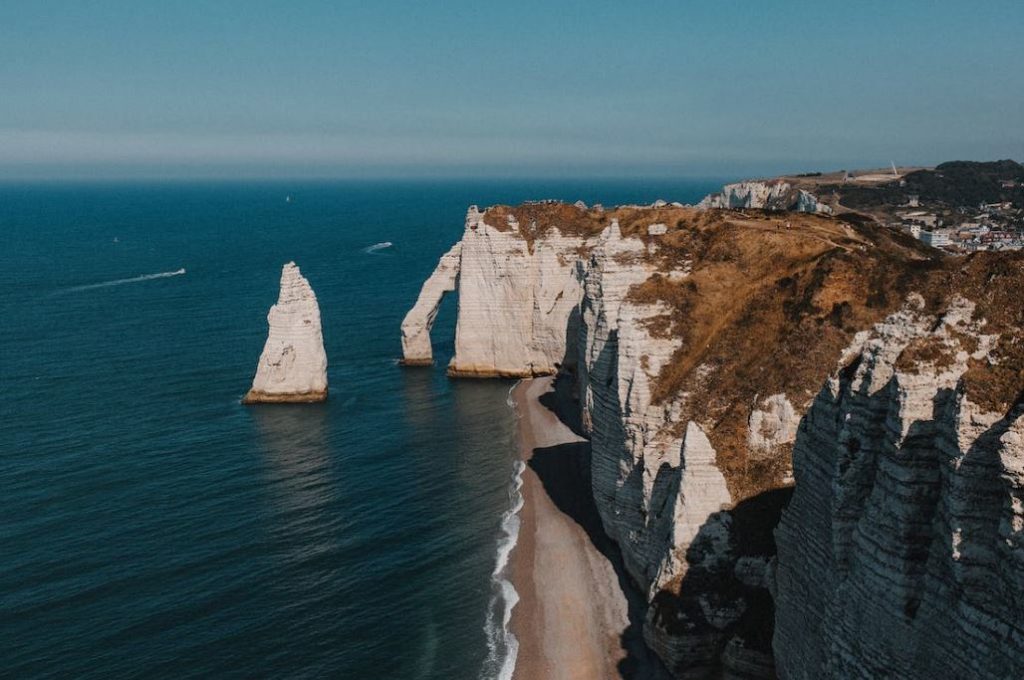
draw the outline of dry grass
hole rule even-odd
[[[1024,382],[1024,308],[1018,297],[1024,289],[1024,253],[982,253],[966,258],[949,258],[902,233],[861,220],[757,211],[706,211],[668,206],[661,208],[622,207],[601,211],[560,203],[489,207],[484,220],[497,229],[508,230],[508,216],[513,215],[530,247],[536,239],[555,230],[567,235],[595,237],[616,218],[623,233],[658,245],[653,254],[643,256],[666,272],[687,264],[692,272],[685,280],[657,274],[629,291],[633,302],[665,304],[670,312],[647,321],[651,335],[679,337],[682,345],[657,378],[653,398],[663,402],[683,392],[691,393],[684,418],[705,424],[733,498],[740,500],[779,486],[790,466],[789,452],[781,448],[773,457],[750,457],[746,444],[746,424],[756,399],[783,392],[800,408],[817,394],[856,332],[867,329],[901,306],[912,291],[923,295],[928,313],[940,314],[956,292],[978,304],[977,315],[986,319],[985,333],[1001,333],[1006,340],[997,347],[994,361],[975,361],[963,379],[968,397],[988,410],[1006,409],[1020,401]],[[903,364],[927,361],[942,365],[950,359],[940,347],[923,344],[908,349]],[[657,223],[668,225],[667,234],[648,237],[647,226]],[[580,256],[589,256],[589,246],[583,245]]]
[[[799,408],[817,394],[856,332],[870,327],[901,306],[912,291],[926,299],[926,311],[940,315],[956,291],[979,303],[979,311],[991,324],[985,332],[1001,331],[1009,338],[1020,337],[1023,320],[1009,317],[1022,306],[982,284],[981,279],[992,273],[1005,278],[1001,291],[1024,290],[1023,256],[992,256],[969,262],[946,257],[892,231],[872,225],[814,216],[709,211],[682,219],[663,239],[659,256],[667,267],[686,261],[692,264],[691,276],[681,281],[657,275],[630,290],[633,302],[660,302],[672,309],[668,320],[658,316],[651,323],[658,334],[670,333],[683,342],[657,379],[652,397],[657,403],[688,391],[686,418],[705,424],[734,499],[744,499],[781,485],[789,467],[789,451],[783,447],[772,457],[752,457],[746,447],[747,421],[756,399],[785,392]],[[976,365],[964,379],[969,398],[990,409],[1017,401],[1024,385],[1021,343],[1005,344],[999,365]],[[906,362],[930,361],[940,367],[952,361],[952,355],[933,342],[909,348]]]
[[[484,214],[484,222],[500,231],[509,231],[508,217],[512,216],[519,225],[518,230],[532,250],[533,241],[555,230],[570,236],[590,237],[598,235],[616,219],[623,234],[647,237],[647,227],[652,224],[663,223],[671,227],[686,219],[692,219],[697,210],[667,206],[659,208],[643,207],[619,207],[607,210],[583,209],[570,204],[545,202],[547,203],[528,203],[517,206],[499,205],[488,207]]]

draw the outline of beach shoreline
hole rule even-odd
[[[589,458],[589,442],[572,431],[541,399],[550,406],[556,399],[553,376],[521,381],[511,392],[518,416],[517,439],[520,459],[524,462],[519,538],[510,556],[509,577],[519,597],[509,625],[519,644],[514,680],[607,679],[626,677],[659,677],[642,643],[637,617],[642,616],[642,600],[625,586],[614,546],[604,535],[590,493],[586,469]]]

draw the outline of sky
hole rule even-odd
[[[1019,0],[755,1],[723,0],[646,2],[445,0],[436,2],[364,1],[225,1],[3,0],[0,4],[0,178],[127,177],[492,177],[755,176],[786,172],[934,164],[948,159],[1024,159],[1024,3]]]

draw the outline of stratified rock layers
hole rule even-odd
[[[403,356],[403,364],[412,366],[433,364],[433,360],[430,333],[437,315],[444,294],[456,290],[458,285],[461,260],[462,242],[454,245],[440,260],[434,271],[422,287],[415,306],[408,312],[401,325]]]
[[[999,374],[999,395],[1024,388],[1020,347],[1022,318],[1012,292],[1024,284],[1024,259],[1012,257],[945,259],[885,228],[810,215],[750,215],[664,206],[604,208],[538,203],[468,212],[463,239],[442,260],[402,327],[406,362],[429,362],[429,329],[442,293],[456,287],[460,298],[452,375],[528,376],[559,371],[575,382],[582,425],[591,439],[591,489],[605,532],[620,546],[624,568],[650,601],[642,635],[675,677],[771,678],[777,672],[787,678],[962,677],[1024,677],[1024,546],[1024,427],[1019,406],[981,408],[963,384]],[[788,188],[737,188],[744,204],[803,199]]]
[[[245,404],[264,403],[311,402],[325,401],[327,397],[327,360],[323,342],[319,305],[314,292],[294,262],[288,262],[282,269],[279,298],[268,314],[269,333],[263,351],[260,357],[252,387],[242,400]]]
[[[785,678],[1024,678],[1024,417],[1019,403],[1006,412],[985,412],[966,398],[961,380],[970,360],[983,359],[996,338],[972,326],[972,304],[962,301],[937,324],[906,309],[860,337],[844,359],[843,367],[818,396],[801,423],[793,451],[797,490],[777,530],[778,556],[774,586],[777,614],[774,647],[780,675]],[[897,358],[910,344],[924,339],[951,350],[952,359],[900,367]]]
[[[505,231],[488,225],[475,207],[471,207],[467,214],[462,240],[442,257],[437,267],[422,289],[418,301],[402,323],[404,363],[412,365],[430,363],[432,359],[429,334],[443,294],[458,287],[458,313],[454,355],[448,368],[450,375],[469,377],[528,377],[555,373],[560,365],[568,360],[566,337],[574,334],[578,317],[573,314],[579,303],[582,287],[578,252],[585,242],[583,238],[555,234],[530,244],[518,233],[518,225],[505,225]]]
[[[699,207],[704,208],[786,210],[811,213],[829,214],[833,212],[830,206],[820,201],[811,193],[794,187],[787,182],[779,180],[749,181],[725,185],[720,193],[709,195],[700,202]]]
[[[715,465],[715,453],[699,425],[691,422],[683,433],[672,426],[679,420],[678,402],[652,403],[653,382],[679,345],[677,339],[652,337],[645,322],[665,312],[658,304],[639,304],[626,296],[632,286],[647,279],[655,269],[644,261],[645,246],[640,239],[623,237],[616,222],[602,234],[588,263],[578,344],[582,353],[578,368],[583,422],[591,437],[592,491],[606,531],[621,546],[625,565],[640,587],[650,594],[679,574],[685,563],[685,550],[709,515],[731,502],[724,478]]]

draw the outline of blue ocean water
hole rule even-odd
[[[469,182],[6,184],[0,190],[0,677],[216,677],[461,678],[498,677],[506,652],[501,629],[504,602],[494,576],[515,473],[514,415],[506,401],[511,382],[446,379],[456,301],[446,301],[435,329],[435,369],[398,368],[400,321],[441,253],[460,237],[466,205],[548,198],[613,203],[696,200],[721,182]],[[322,405],[242,407],[238,400],[249,386],[266,334],[266,313],[276,298],[281,264],[295,259],[319,296],[329,363],[330,400]]]

